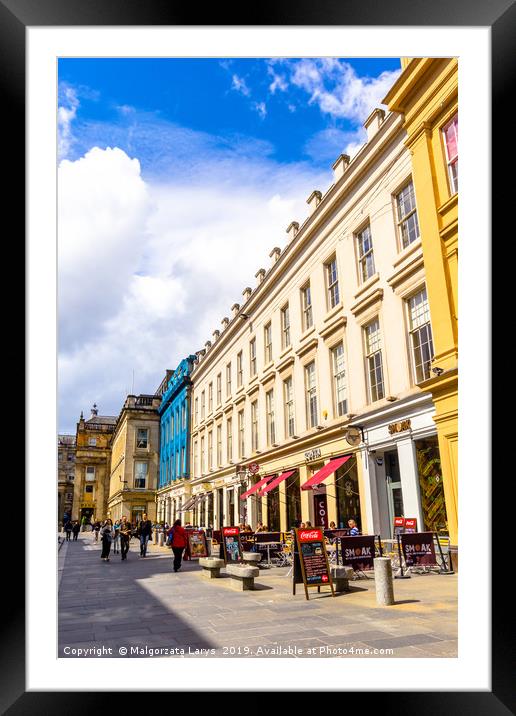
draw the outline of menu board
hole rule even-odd
[[[295,529],[297,547],[293,572],[294,592],[295,595],[295,584],[299,582],[300,575],[304,584],[306,598],[309,599],[308,592],[308,587],[316,586],[320,592],[320,585],[328,585],[331,587],[332,595],[335,596],[331,577],[330,568],[326,551],[323,530],[318,528],[314,529]],[[300,566],[301,576],[299,573]]]
[[[205,532],[202,530],[191,529],[187,531],[189,558],[195,559],[208,556],[208,550]]]
[[[240,531],[238,527],[222,527],[222,538],[223,556],[225,563],[236,563],[242,561],[242,548],[240,538]]]
[[[434,541],[434,532],[423,532],[421,533],[412,533],[400,535],[403,554],[407,567],[423,565],[437,565]]]
[[[342,561],[344,565],[350,566],[356,571],[365,571],[374,569],[375,545],[375,535],[362,535],[360,536],[349,536],[341,538]]]

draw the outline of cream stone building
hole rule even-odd
[[[416,517],[420,528],[446,529],[446,520],[432,397],[417,386],[428,378],[433,350],[423,259],[411,170],[402,116],[376,109],[366,121],[367,141],[351,161],[343,154],[333,163],[334,183],[323,193],[315,189],[308,198],[309,214],[301,226],[294,220],[288,228],[285,249],[275,248],[270,253],[271,264],[256,272],[257,286],[244,288],[243,297],[198,355],[192,373],[191,496],[196,498],[186,517],[199,526],[216,528],[245,521],[254,527],[260,520],[275,530],[289,529],[297,518],[318,525],[346,526],[350,517],[366,532],[390,536],[394,516]],[[314,489],[302,486],[324,467]],[[263,479],[260,491],[253,487]]]
[[[145,512],[152,521],[156,520],[156,495],[159,460],[159,420],[158,409],[161,402],[160,396],[152,395],[128,395],[116,423],[112,441],[109,480],[108,516],[114,521],[124,515],[133,523],[139,521]]]
[[[71,517],[72,512],[75,472],[76,436],[62,434],[58,436],[57,446],[58,450],[58,521],[62,522],[65,514],[67,514]]]

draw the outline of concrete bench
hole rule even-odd
[[[334,588],[335,592],[349,591],[349,579],[353,579],[354,572],[353,568],[348,566],[332,566],[331,569],[331,575]]]
[[[254,578],[259,575],[259,570],[257,567],[244,565],[230,565],[226,567],[226,572],[231,578],[233,588],[240,591],[254,590]]]
[[[205,578],[209,579],[220,578],[220,570],[224,565],[224,560],[216,558],[209,557],[207,558],[200,558],[199,563],[202,568],[202,573]]]
[[[260,553],[252,552],[247,552],[245,551],[242,553],[243,557],[243,564],[250,566],[258,566],[258,565],[262,558],[262,556]]]

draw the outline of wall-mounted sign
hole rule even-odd
[[[294,555],[293,584],[293,594],[295,595],[296,583],[304,583],[306,600],[309,600],[308,587],[316,586],[319,592],[321,585],[329,585],[333,596],[335,596],[324,538],[323,529],[295,529],[296,548]]]
[[[305,459],[307,462],[312,461],[316,459],[321,458],[321,449],[319,448],[315,448],[315,449],[305,452]]]
[[[401,421],[394,423],[388,425],[388,430],[391,435],[405,431],[411,429],[411,419],[406,419],[408,420]]]
[[[255,462],[253,462],[249,464],[248,469],[250,473],[254,475],[255,474],[259,472],[260,468],[259,464]]]
[[[223,556],[225,563],[236,563],[242,561],[242,548],[240,538],[240,531],[238,527],[231,526],[231,527],[222,527],[222,538]]]
[[[315,524],[325,529],[328,527],[328,517],[327,498],[327,494],[314,494],[314,502]]]

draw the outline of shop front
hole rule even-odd
[[[447,536],[447,521],[439,449],[435,424],[432,418],[434,408],[430,398],[424,395],[404,406],[405,410],[389,411],[383,415],[363,421],[365,444],[361,451],[366,489],[366,510],[369,522],[375,531],[385,538],[392,537],[394,517],[416,518],[418,531],[434,531]]]

